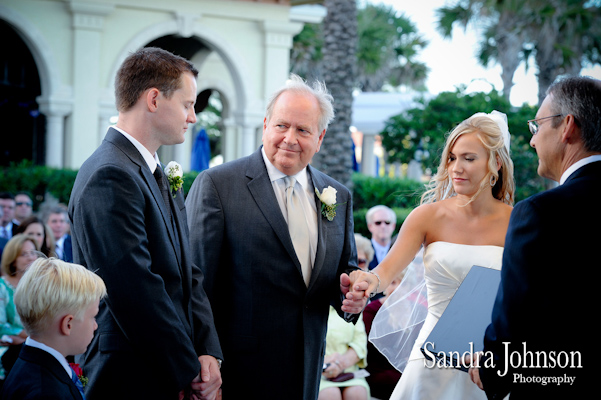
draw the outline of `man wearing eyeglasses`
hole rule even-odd
[[[371,242],[374,249],[374,256],[369,265],[370,270],[376,267],[381,262],[388,252],[391,246],[392,236],[396,227],[396,215],[392,209],[384,205],[376,205],[368,210],[366,214],[366,221],[371,235]]]
[[[487,328],[484,340],[484,359],[478,363],[481,368],[470,370],[471,379],[485,390],[489,399],[502,399],[510,392],[510,399],[557,398],[586,398],[594,383],[590,377],[596,366],[592,353],[596,342],[591,341],[586,327],[594,316],[593,310],[599,299],[595,297],[599,264],[597,252],[601,242],[599,202],[601,197],[601,81],[585,77],[570,77],[555,82],[550,88],[534,119],[527,122],[533,135],[530,143],[539,157],[538,174],[558,182],[559,186],[538,194],[518,203],[512,212],[505,243],[500,284],[492,316],[492,324]]]

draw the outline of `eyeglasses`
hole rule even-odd
[[[556,114],[558,115],[554,115],[546,117],[545,117],[529,120],[527,121],[529,128],[530,131],[532,135],[536,135],[538,132],[540,124],[539,125],[537,121],[557,117],[563,116],[563,114]]]
[[[33,256],[37,257],[39,253],[40,252],[34,251],[36,250],[32,250],[30,251],[24,251],[20,253],[18,257],[28,257]]]
[[[33,204],[30,202],[16,202],[16,206],[25,206],[23,205],[30,207],[32,207]]]
[[[383,223],[387,225],[390,225],[391,223],[391,221],[375,221],[374,224],[378,226],[379,226]]]

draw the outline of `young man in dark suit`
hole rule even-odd
[[[273,95],[268,105],[263,127],[263,146],[249,156],[205,171],[197,177],[187,198],[187,203],[192,249],[195,262],[205,271],[205,286],[215,313],[215,319],[224,353],[224,398],[237,399],[250,398],[273,399],[316,399],[323,366],[326,327],[329,307],[332,303],[339,311],[362,310],[365,300],[342,299],[351,284],[345,271],[356,268],[351,195],[346,187],[309,165],[312,157],[320,148],[328,123],[333,117],[332,99],[324,85],[317,83],[312,88],[294,74],[287,85]],[[327,210],[335,206],[335,216]],[[347,318],[356,322],[356,314]]]
[[[144,48],[130,55],[118,71],[115,86],[119,118],[116,126],[110,128],[102,144],[82,166],[76,179],[69,206],[69,213],[72,223],[73,250],[75,261],[98,273],[106,283],[109,296],[101,303],[98,318],[99,329],[85,355],[84,370],[89,376],[90,382],[86,389],[87,400],[144,398],[177,399],[182,391],[195,391],[204,398],[215,398],[221,384],[219,361],[222,356],[209,302],[202,287],[203,274],[190,258],[184,196],[180,189],[172,190],[156,154],[160,146],[182,143],[189,124],[196,122],[195,110],[197,70],[187,60],[157,48]]]
[[[471,369],[472,379],[483,387],[489,399],[502,399],[510,392],[510,399],[565,399],[588,398],[594,391],[591,375],[596,369],[594,351],[596,338],[586,328],[595,314],[590,312],[599,301],[595,289],[598,278],[599,259],[597,251],[601,238],[598,232],[601,221],[599,206],[601,195],[601,81],[584,77],[572,77],[557,81],[551,86],[534,119],[529,122],[532,135],[531,143],[539,157],[538,174],[558,182],[559,186],[519,202],[512,212],[506,239],[500,285],[492,316],[492,322],[485,334],[484,359],[479,361],[480,369]]]

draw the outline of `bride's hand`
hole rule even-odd
[[[372,297],[371,294],[374,294],[378,287],[379,281],[377,277],[374,274],[356,270],[349,275],[351,284],[350,291],[355,297],[361,294],[366,298]]]

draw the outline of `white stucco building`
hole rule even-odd
[[[223,158],[227,161],[252,153],[259,145],[266,98],[287,79],[289,71],[289,54],[293,36],[301,30],[304,22],[319,22],[325,15],[311,6],[292,7],[293,0],[31,0],[0,0],[0,25],[3,33],[15,36],[15,44],[2,44],[4,73],[0,72],[3,83],[0,104],[11,104],[20,95],[19,84],[27,85],[37,69],[38,91],[31,101],[19,101],[18,110],[29,107],[23,117],[12,118],[6,108],[0,117],[13,122],[22,139],[16,142],[5,133],[3,153],[10,158],[10,140],[16,143],[32,142],[38,149],[38,160],[52,167],[78,168],[101,142],[111,121],[117,114],[114,102],[114,79],[117,69],[129,53],[144,46],[155,45],[190,59],[200,71],[197,83],[199,94],[206,90],[218,90],[223,104],[222,122]],[[184,144],[161,149],[162,160],[176,159],[188,170],[193,139],[188,137]],[[24,65],[30,53],[34,65]],[[36,124],[39,114],[45,118]],[[34,117],[33,123],[24,121]],[[30,124],[35,127],[28,133]]]

